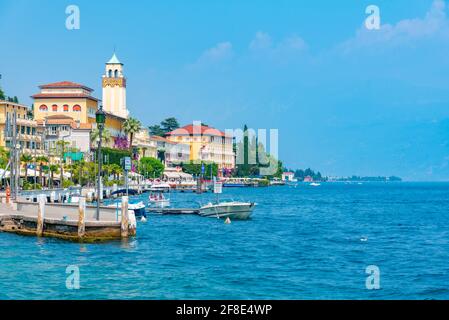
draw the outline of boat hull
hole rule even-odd
[[[246,220],[250,218],[253,212],[255,207],[255,203],[247,203],[243,204],[236,204],[230,205],[224,204],[211,206],[207,206],[200,208],[199,213],[200,216],[205,217],[224,219],[230,218],[232,220]]]

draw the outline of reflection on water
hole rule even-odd
[[[138,223],[137,237],[125,240],[91,244],[82,244],[47,238],[26,237],[10,234],[0,234],[0,298],[15,299],[271,299],[449,299],[449,246],[447,205],[449,201],[449,183],[367,183],[362,185],[326,184],[316,188],[300,184],[296,188],[288,187],[225,189],[223,197],[255,201],[258,205],[251,220],[225,225],[223,221],[191,215],[169,216],[149,215],[147,223]],[[171,197],[173,206],[189,208],[214,199],[214,194],[173,193]],[[373,264],[380,269],[382,290],[367,290],[365,269]],[[70,265],[80,266],[81,290],[67,290],[65,269]],[[140,195],[138,199],[146,200],[147,195]]]

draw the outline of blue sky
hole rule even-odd
[[[95,89],[96,96],[101,98],[101,76],[106,62],[116,46],[118,56],[125,64],[125,72],[128,79],[128,106],[132,113],[146,125],[154,124],[169,116],[176,116],[184,125],[198,119],[222,129],[241,127],[245,123],[254,128],[279,129],[279,154],[288,167],[312,167],[328,175],[398,175],[410,180],[449,180],[449,12],[444,1],[371,0],[323,1],[130,1],[40,1],[0,0],[0,35],[2,42],[0,53],[0,84],[8,95],[16,95],[27,104],[32,104],[29,96],[37,92],[37,86],[44,83],[67,80],[83,83]],[[364,28],[365,8],[372,3],[380,7],[381,30],[369,31]],[[71,4],[79,5],[81,13],[81,29],[70,31],[65,28],[65,8]]]

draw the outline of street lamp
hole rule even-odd
[[[100,190],[101,182],[102,158],[101,152],[102,134],[106,119],[106,115],[104,111],[102,106],[100,106],[96,113],[96,121],[97,127],[99,131],[98,154],[98,172],[97,193],[97,201],[96,220],[99,221],[100,219],[100,196],[101,188]]]

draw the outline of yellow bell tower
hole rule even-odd
[[[103,96],[102,103],[103,101],[103,110],[110,113],[123,118],[128,118],[129,112],[126,105],[126,79],[123,74],[123,65],[118,59],[115,52],[112,57],[106,64],[105,73],[102,80]]]

